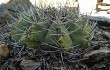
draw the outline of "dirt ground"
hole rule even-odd
[[[100,24],[95,21],[93,25],[96,24],[93,31],[94,33],[94,35],[91,41],[89,41],[88,45],[84,47],[81,48],[75,47],[71,53],[69,52],[59,51],[61,50],[55,51],[48,51],[32,49],[28,48],[21,44],[22,43],[12,41],[10,36],[10,32],[12,27],[11,23],[15,22],[14,21],[13,18],[9,16],[10,12],[16,18],[18,17],[8,9],[3,9],[5,7],[2,7],[2,10],[1,9],[0,13],[2,16],[0,15],[0,45],[3,41],[6,42],[8,45],[9,51],[9,55],[6,57],[5,58],[3,57],[0,58],[0,70],[110,70],[110,23],[108,23],[100,22]],[[89,21],[90,23],[94,21]],[[7,22],[8,20],[8,24]]]

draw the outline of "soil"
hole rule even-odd
[[[54,51],[47,51],[35,49],[32,49],[28,48],[21,44],[22,43],[12,41],[9,32],[10,34],[11,28],[11,23],[14,22],[12,17],[9,16],[9,13],[5,13],[4,15],[0,17],[0,43],[1,45],[2,41],[6,42],[10,51],[8,56],[0,58],[0,70],[110,70],[110,36],[108,34],[110,33],[110,29],[104,29],[109,27],[107,26],[108,27],[101,25],[103,26],[96,25],[94,28],[94,35],[92,39],[88,44],[87,46],[81,48],[77,47],[75,47],[71,53],[69,52],[65,52],[60,50]],[[105,48],[105,50],[100,49],[102,48]],[[108,33],[106,34],[104,33],[104,32]],[[1,12],[2,14],[4,13],[2,12]],[[105,22],[101,23],[104,24],[104,23]],[[6,22],[8,21],[9,23]]]

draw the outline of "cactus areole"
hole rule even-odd
[[[24,44],[28,46],[27,47],[48,50],[56,50],[61,49],[65,51],[69,51],[74,47],[76,46],[81,47],[85,47],[83,46],[87,45],[88,41],[90,37],[90,34],[92,30],[89,24],[83,19],[80,21],[82,23],[79,23],[69,19],[64,22],[62,21],[53,21],[55,20],[51,21],[46,19],[45,20],[41,20],[37,22],[30,22],[30,20],[28,19],[22,19],[18,21],[14,24],[13,29],[11,32],[11,34],[12,40],[19,41],[20,41]]]

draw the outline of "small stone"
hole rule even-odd
[[[38,66],[40,65],[40,62],[36,62],[32,60],[29,60],[23,59],[20,64],[20,65],[22,69],[23,70],[35,70],[37,67]]]
[[[98,64],[95,64],[94,67],[95,68],[99,69],[107,67],[103,64],[101,63]]]

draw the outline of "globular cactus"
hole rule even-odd
[[[67,51],[71,50],[73,47],[77,45],[77,46],[82,47],[86,45],[87,45],[88,41],[90,37],[90,33],[92,32],[92,28],[91,27],[87,22],[85,19],[82,19],[78,22],[73,21],[75,20],[70,19],[66,19],[66,21],[53,20],[43,19],[39,20],[36,22],[28,22],[32,19],[26,19],[24,18],[16,22],[12,31],[11,30],[11,34],[12,40],[20,41],[24,44],[31,48],[39,48],[47,50],[52,50],[61,49]],[[29,16],[28,18],[30,18]]]

